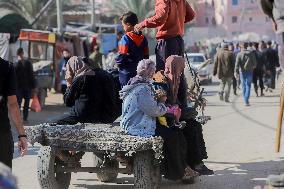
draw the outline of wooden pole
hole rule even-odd
[[[47,11],[54,2],[54,0],[49,0],[40,11],[35,17],[33,21],[31,22],[31,26],[33,26],[43,14],[43,13]]]
[[[283,116],[284,106],[284,82],[282,85],[282,88],[280,100],[280,107],[278,115],[277,129],[276,132],[276,151],[277,153],[280,152],[281,141],[281,137],[282,123]]]

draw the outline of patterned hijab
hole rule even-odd
[[[67,86],[68,88],[71,84],[74,78],[79,76],[86,75],[95,75],[95,72],[84,62],[82,57],[78,56],[72,56],[68,61],[66,65],[66,73],[65,78],[67,82]]]
[[[128,85],[132,85],[140,83],[149,83],[152,78],[155,72],[156,68],[156,63],[149,59],[143,59],[138,63],[137,70],[137,75],[129,80]]]
[[[180,77],[184,71],[185,65],[185,61],[183,57],[175,55],[172,55],[166,59],[165,70],[164,75],[169,79],[170,89],[172,93],[173,97],[173,103],[176,103],[177,99],[178,89],[179,91]]]

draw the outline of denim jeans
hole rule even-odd
[[[243,97],[246,104],[249,104],[249,99],[250,95],[251,85],[253,77],[253,72],[241,72],[240,74],[241,84],[242,82],[242,87]]]

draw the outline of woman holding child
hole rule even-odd
[[[133,135],[145,137],[160,136],[164,139],[164,156],[165,178],[173,180],[177,180],[181,179],[185,181],[198,175],[198,173],[192,170],[187,164],[185,159],[187,153],[186,146],[186,142],[181,131],[177,129],[168,128],[157,123],[157,118],[166,114],[168,110],[165,104],[167,99],[165,95],[156,98],[152,81],[153,75],[155,74],[156,66],[154,62],[150,60],[141,60],[138,65],[137,70],[137,75],[128,82],[128,85],[124,86],[120,93],[120,95],[123,100],[122,116],[121,125],[125,132]]]

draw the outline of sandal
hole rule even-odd
[[[200,175],[200,174],[192,169],[188,166],[185,168],[185,175],[184,176],[196,177]]]
[[[182,182],[185,184],[193,184],[194,182],[195,177],[199,176],[200,174],[192,169],[188,166],[185,168],[185,173],[182,179]]]

